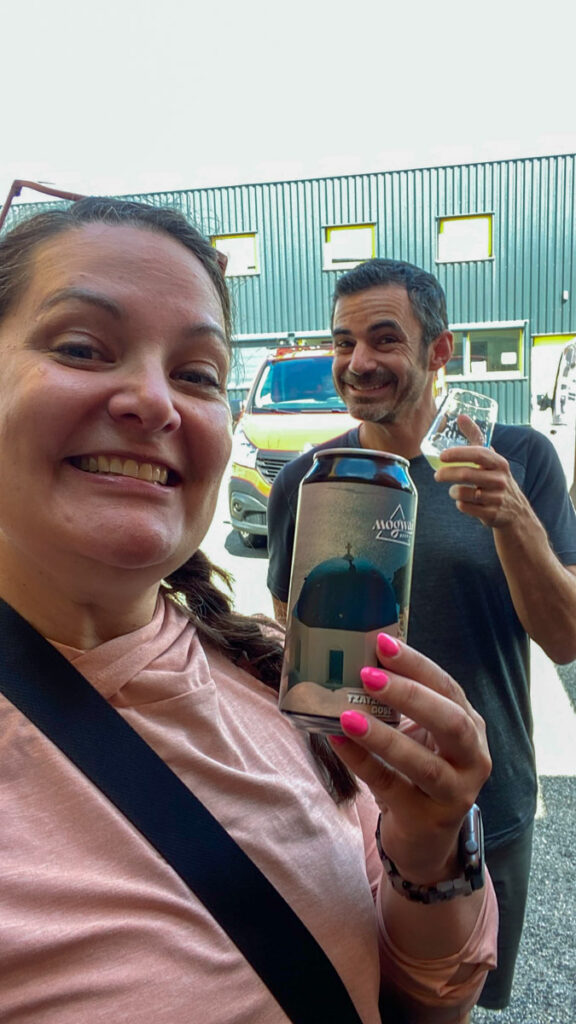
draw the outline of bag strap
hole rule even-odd
[[[184,880],[241,951],[294,1024],[317,1024],[321,1019],[346,1024],[360,1024],[360,1018],[343,983],[326,954],[281,895],[206,808],[82,674],[11,607],[0,599],[0,691],[36,726],[111,800]]]

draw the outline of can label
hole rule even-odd
[[[377,665],[376,640],[380,631],[405,639],[407,633],[416,503],[416,493],[385,486],[344,481],[320,482],[301,487],[288,610],[288,626],[280,695],[280,710],[302,720],[296,724],[313,731],[340,732],[339,715],[346,710],[357,709],[388,722],[398,723],[399,714],[369,695],[362,687],[359,672],[364,665]]]

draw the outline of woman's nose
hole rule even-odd
[[[125,378],[109,400],[108,406],[111,417],[116,420],[131,421],[147,432],[172,432],[178,428],[181,422],[181,416],[174,404],[174,396],[170,382],[160,368],[147,367],[126,374]]]

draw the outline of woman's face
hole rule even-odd
[[[89,224],[56,237],[37,248],[26,290],[0,326],[0,463],[3,481],[0,491],[0,557],[8,544],[11,557],[31,559],[42,569],[58,574],[85,560],[123,569],[155,568],[159,580],[185,561],[199,546],[212,520],[220,482],[230,454],[231,422],[225,387],[229,360],[220,301],[206,271],[195,256],[171,237],[136,227]]]

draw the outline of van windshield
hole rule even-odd
[[[346,410],[345,404],[335,390],[331,372],[332,362],[330,357],[320,356],[316,358],[289,359],[270,362],[265,368],[252,399],[252,412],[341,412]]]

